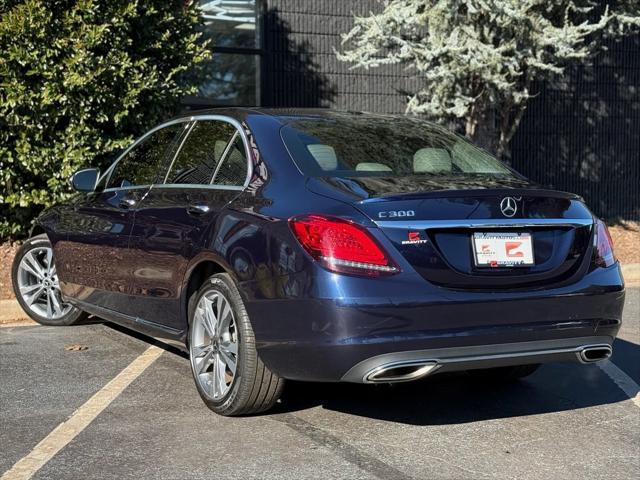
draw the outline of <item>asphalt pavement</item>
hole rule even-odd
[[[86,428],[77,431],[49,457],[42,459],[42,467],[30,473],[37,479],[93,478],[211,479],[287,478],[496,479],[627,479],[640,477],[640,402],[636,392],[640,377],[640,288],[628,289],[624,322],[609,369],[594,365],[562,364],[545,365],[528,379],[509,385],[486,385],[464,374],[435,376],[420,382],[390,386],[290,383],[283,399],[271,413],[245,418],[222,418],[207,410],[196,393],[186,356],[169,347],[127,386],[103,410],[95,411]],[[148,349],[151,340],[108,325],[90,324],[72,327],[13,326],[0,328],[0,476],[22,459],[41,455],[52,431],[74,417],[73,413]],[[64,349],[74,345],[87,349]]]

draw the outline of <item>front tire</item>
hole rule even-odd
[[[12,283],[14,292],[18,302],[29,317],[42,325],[59,326],[66,326],[71,325],[86,317],[85,313],[68,303],[62,300],[52,246],[45,233],[31,238],[22,245],[15,256],[12,266]]]
[[[268,369],[259,358],[255,346],[255,339],[248,316],[239,293],[231,277],[226,274],[217,274],[208,278],[197,293],[189,311],[189,349],[192,371],[198,392],[205,403],[212,411],[221,415],[230,416],[259,413],[270,409],[281,395],[284,381]]]

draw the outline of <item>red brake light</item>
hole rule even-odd
[[[613,243],[606,224],[601,220],[597,220],[594,242],[594,263],[600,267],[608,267],[616,263],[616,259],[613,250]]]
[[[399,270],[375,239],[365,228],[345,220],[317,215],[309,215],[302,217],[296,217],[289,220],[290,227],[300,243],[311,256],[329,270],[334,272],[374,276],[396,274]]]

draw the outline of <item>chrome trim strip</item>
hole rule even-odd
[[[437,361],[441,365],[451,363],[470,362],[477,361],[510,358],[514,358],[534,356],[554,354],[574,353],[578,353],[585,349],[590,347],[592,345],[584,345],[578,347],[568,348],[527,351],[508,353],[471,356],[463,357],[457,357],[449,358]]]
[[[139,189],[148,189],[154,185],[148,184],[144,184],[146,185],[139,185],[122,187],[105,189],[98,192],[91,192],[92,194],[106,192],[112,192],[123,191]]]
[[[166,184],[169,176],[173,168],[175,162],[178,156],[181,151],[183,146],[190,134],[194,127],[197,122],[191,122],[191,124],[186,127],[186,133],[184,133],[179,145],[174,154],[170,162],[164,178],[162,184]]]
[[[238,136],[238,130],[232,136],[225,147],[218,163],[215,169],[210,181],[210,185],[215,185],[215,181],[221,167],[226,160],[229,153]]]
[[[608,344],[586,344],[575,347],[526,351],[518,352],[494,354],[466,356],[446,358],[441,359],[435,358],[428,358],[403,361],[397,361],[381,364],[367,371],[362,378],[363,383],[393,382],[395,380],[370,380],[371,376],[382,371],[398,367],[416,365],[436,364],[434,368],[430,369],[424,374],[420,375],[423,377],[449,364],[487,361],[512,358],[523,358],[550,355],[575,354],[579,363],[593,363],[600,360],[590,361],[584,361],[582,357],[583,351],[595,348],[607,349],[612,353],[612,347]]]
[[[119,162],[124,157],[136,146],[150,135],[162,128],[175,124],[187,122],[191,122],[190,118],[182,118],[169,121],[156,126],[137,139],[126,149],[116,159],[107,169],[97,182],[98,185],[106,176],[108,180],[114,168]],[[105,189],[101,192],[115,191],[127,188],[140,188],[144,186],[135,185],[135,186],[126,187],[108,188]]]
[[[243,190],[248,186],[253,173],[253,165],[251,151],[248,138],[240,122],[234,118],[220,115],[195,115],[189,118],[194,121],[207,120],[218,120],[227,122],[233,125],[240,134],[242,138],[245,149],[245,153],[247,164],[247,175],[244,183],[242,186]]]
[[[227,190],[242,191],[246,188],[242,186],[209,185],[195,184],[155,184],[152,186],[154,191],[165,189],[187,189],[210,190]]]
[[[593,225],[593,219],[585,219],[573,218],[569,219],[561,218],[556,219],[546,218],[530,218],[526,219],[473,219],[451,220],[411,220],[393,221],[373,221],[379,228],[397,229],[418,230],[448,228],[499,228],[528,227],[553,226],[576,227]]]
[[[115,160],[98,180],[97,185],[106,177],[110,176],[117,163],[132,149],[147,137],[156,131],[160,129],[174,124],[188,122],[194,122],[204,120],[214,120],[223,121],[234,126],[241,135],[245,149],[245,154],[247,161],[247,175],[244,183],[241,188],[243,190],[248,186],[253,173],[253,166],[251,152],[248,139],[244,130],[240,122],[231,117],[220,115],[192,115],[194,116],[180,118],[169,121],[156,126],[137,139]],[[116,191],[124,189],[141,188],[144,186],[135,186],[103,189],[102,192]],[[206,186],[197,185],[204,189]],[[208,188],[216,188],[218,187],[212,186]]]

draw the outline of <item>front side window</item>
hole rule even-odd
[[[301,171],[310,176],[346,177],[353,176],[400,176],[423,175],[460,176],[473,175],[514,177],[513,173],[501,162],[462,138],[437,125],[416,119],[379,116],[348,116],[336,115],[331,117],[294,120],[282,128],[281,132],[283,140]]]
[[[230,123],[219,121],[197,121],[184,142],[166,177],[165,184],[199,184],[206,185],[210,184],[214,173],[224,153],[236,130]]]
[[[157,182],[159,178],[163,178],[166,168],[166,162],[168,158],[175,150],[177,141],[186,124],[178,123],[160,129],[149,135],[129,151],[114,167],[107,183],[107,188],[119,188],[150,185]]]

